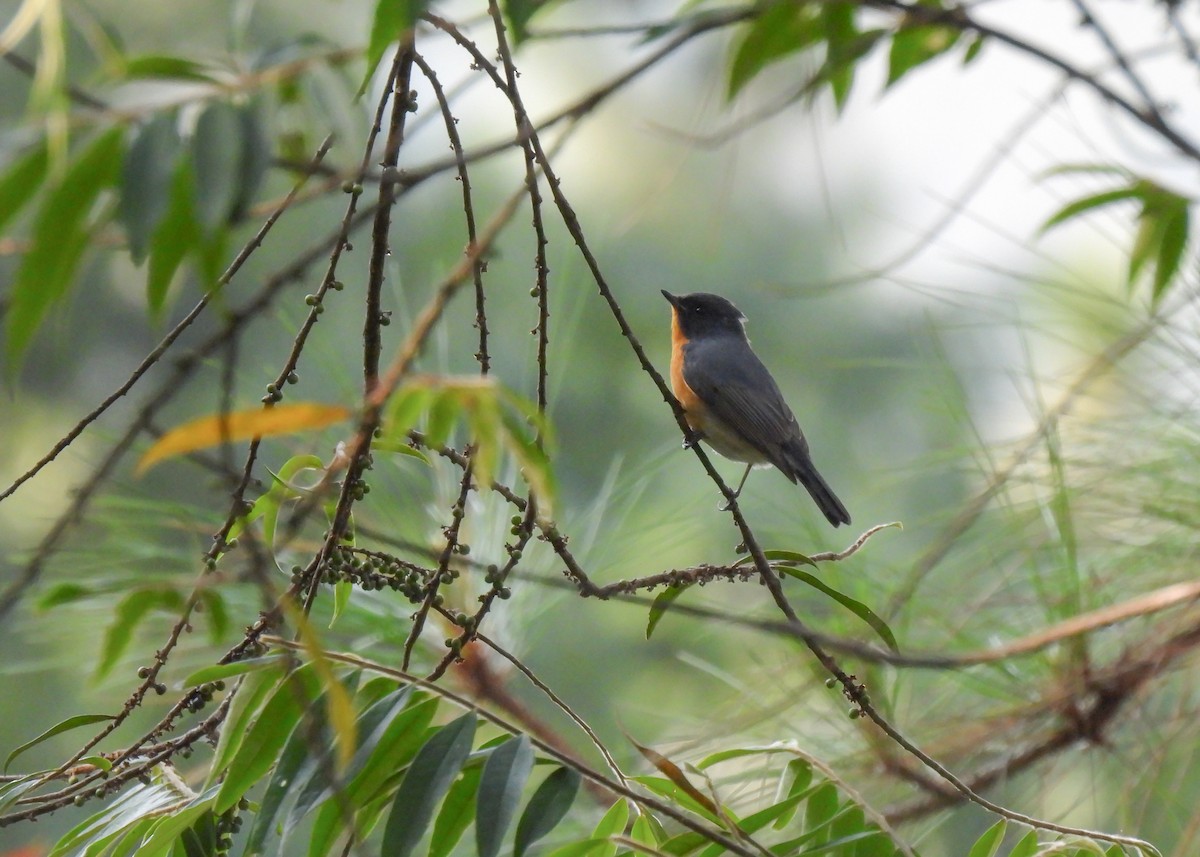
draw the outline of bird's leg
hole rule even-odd
[[[684,435],[682,446],[683,450],[690,450],[700,441],[703,436],[701,432],[694,430],[689,427],[688,431]]]
[[[753,466],[752,464],[748,464],[740,481],[737,488],[733,493],[732,500],[736,500],[740,495],[750,472]],[[720,508],[720,511],[729,511],[732,501],[723,504]]]

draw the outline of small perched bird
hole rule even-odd
[[[745,316],[728,300],[715,294],[697,293],[680,296],[661,291],[672,307],[672,342],[671,377],[673,392],[685,411],[687,422],[696,435],[721,455],[748,465],[734,496],[739,496],[752,466],[772,464],[792,482],[801,482],[833,527],[852,522],[848,512],[818,472],[811,459],[806,440],[772,376],[750,346],[744,327]]]

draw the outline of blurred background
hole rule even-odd
[[[1133,207],[1108,207],[1042,235],[1040,227],[1069,201],[1104,187],[1103,176],[1052,173],[1062,165],[1115,164],[1191,196],[1196,166],[1055,67],[992,40],[969,66],[953,51],[887,87],[887,55],[868,55],[840,112],[826,95],[797,101],[794,84],[811,70],[804,55],[770,66],[732,101],[725,94],[736,29],[701,35],[606,100],[573,127],[553,162],[603,272],[654,365],[667,372],[670,313],[659,292],[713,291],[734,300],[809,439],[815,462],[853,514],[851,532],[830,530],[803,492],[772,470],[753,473],[740,503],[764,547],[810,552],[843,549],[870,525],[899,521],[845,561],[821,566],[820,577],[885,618],[906,653],[978,653],[1194,576],[1198,501],[1195,265],[1189,253],[1171,290],[1155,304],[1145,283],[1127,284]],[[897,751],[855,720],[796,643],[722,620],[668,614],[648,641],[646,603],[582,600],[562,586],[561,565],[542,544],[489,629],[588,720],[624,764],[640,764],[625,735],[688,759],[733,742],[792,741],[830,765],[874,806],[903,818],[905,836],[928,857],[962,854],[993,819],[975,807],[932,812]],[[1196,614],[1184,605],[1012,658],[949,671],[850,664],[902,729],[965,777],[996,770],[985,791],[998,802],[1059,821],[1140,835],[1178,856],[1199,848],[1196,693],[1187,650],[1171,650],[1086,741],[1071,719],[1095,699],[1090,679],[1174,638]],[[738,534],[649,377],[640,369],[556,212],[548,205],[550,388],[559,526],[597,583],[737,558]],[[182,459],[140,477],[125,459],[0,629],[0,747],[13,748],[70,713],[117,709],[173,620],[167,609],[145,616],[109,671],[95,677],[120,598],[133,585],[189,587],[227,507],[227,486]],[[132,113],[189,95],[182,82],[111,83],[101,43],[119,44],[124,55],[183,55],[239,80],[290,56],[310,64],[288,84],[257,89],[280,159],[310,156],[327,133],[336,137],[326,165],[348,175],[357,167],[381,81],[355,102],[373,4],[355,1],[181,3],[93,0],[64,4],[69,80]],[[0,482],[7,486],[128,375],[203,292],[193,274],[176,277],[163,319],[147,319],[144,268],[104,246],[87,257],[78,285],[43,326],[0,402]],[[563,2],[536,17],[516,58],[529,114],[548,117],[630,68],[662,44],[621,28],[671,19],[675,4],[641,0],[610,4]],[[385,293],[387,358],[464,246],[460,187],[448,172],[406,193],[395,211]],[[161,365],[37,478],[0,505],[0,576],[16,581],[57,519],[167,371]],[[494,376],[527,397],[535,391],[534,239],[523,211],[489,257],[487,276]],[[1092,3],[1132,52],[1179,130],[1200,136],[1197,71],[1167,13],[1198,33],[1195,4]],[[359,526],[395,540],[435,546],[459,476],[451,465],[396,459],[377,465]],[[295,398],[355,406],[361,391],[360,309],[353,296],[366,280],[367,235],[339,269],[348,290],[331,300],[300,365]],[[273,273],[336,228],[346,197],[335,190],[292,208],[181,346],[192,346]],[[1072,2],[970,3],[973,16],[1053,50],[1106,82],[1114,78],[1106,50]],[[236,405],[252,407],[278,371],[321,276],[319,262],[237,341]],[[467,149],[511,135],[512,109],[446,36],[429,32],[417,41],[451,95]],[[330,638],[386,661],[403,644],[412,607],[392,593],[360,593]],[[419,360],[420,372],[473,374],[474,302],[464,290]],[[0,65],[0,163],[10,162],[41,127],[25,73]],[[208,663],[257,614],[257,593],[231,580],[227,627],[199,625],[171,675]],[[157,420],[160,429],[218,409],[226,355],[213,355]],[[400,166],[414,169],[449,152],[433,93],[423,81]],[[871,642],[871,630],[820,593],[791,580],[787,590],[801,616],[820,631]],[[473,169],[476,209],[484,219],[525,181],[519,148]],[[775,618],[763,587],[715,583],[681,599],[738,618]],[[475,499],[465,537],[482,563],[501,555],[510,512],[487,496]],[[299,451],[329,460],[345,426],[266,442],[262,463],[273,470]],[[278,163],[228,245],[236,252],[295,179]],[[43,822],[0,830],[0,853],[47,844],[78,817],[64,811]],[[490,57],[487,22],[469,2],[433,6],[471,29]],[[20,260],[21,221],[0,240],[0,300]],[[79,743],[69,734],[30,750],[22,765],[53,765]],[[511,689],[583,748],[536,691],[516,678]],[[993,486],[996,493],[962,533],[952,522]],[[88,588],[92,597],[52,606],[64,582]],[[716,461],[726,481],[740,478],[740,464]],[[0,1],[0,24],[22,4]],[[544,133],[553,146],[566,122]]]

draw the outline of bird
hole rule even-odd
[[[745,330],[745,316],[727,298],[708,293],[677,295],[661,290],[672,309],[670,377],[674,394],[694,435],[683,442],[686,448],[699,439],[726,458],[748,464],[733,497],[738,498],[752,467],[772,465],[792,482],[802,484],[833,527],[852,522],[848,511],[816,469],[811,458],[808,443],[770,372],[752,349]]]

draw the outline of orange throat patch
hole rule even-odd
[[[672,322],[671,326],[672,344],[670,372],[673,393],[684,409],[688,424],[697,432],[703,432],[704,405],[686,381],[683,374],[684,348],[689,341],[680,328],[677,311],[672,307]]]

